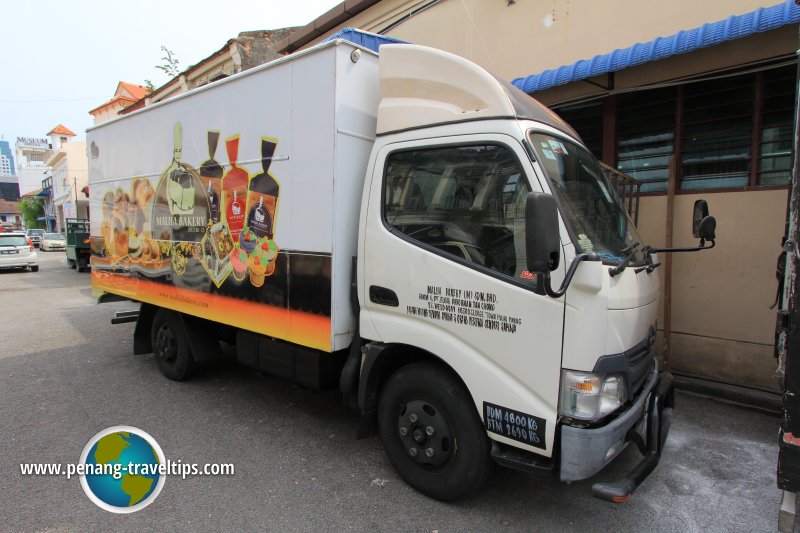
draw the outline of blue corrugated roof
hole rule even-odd
[[[367,32],[353,28],[344,28],[324,41],[339,39],[343,39],[371,50],[377,53],[381,45],[386,44],[407,44],[406,41]]]
[[[794,0],[786,0],[784,3],[766,8],[761,8],[749,13],[736,16],[688,30],[683,30],[672,36],[660,37],[645,43],[638,43],[628,48],[614,50],[613,52],[536,74],[513,80],[513,84],[525,92],[530,93],[576,81],[612,72],[719,44],[723,42],[778,28],[788,24],[800,22],[800,6],[796,5]]]
[[[353,28],[345,28],[328,37],[324,42],[332,41],[336,39],[343,39],[350,42],[371,50],[377,53],[382,44],[409,44],[405,41],[403,41],[375,33],[371,33]]]

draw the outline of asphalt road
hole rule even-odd
[[[95,304],[90,293],[90,274],[67,269],[63,252],[40,253],[40,272],[0,271],[0,457],[0,531],[268,530],[275,531],[611,531],[775,531],[780,495],[775,483],[778,418],[680,393],[673,425],[661,463],[626,505],[612,505],[590,497],[591,481],[569,484],[499,468],[481,493],[465,501],[447,505],[427,498],[402,483],[390,466],[377,437],[355,440],[357,418],[339,405],[337,393],[295,389],[288,383],[222,361],[189,382],[175,383],[161,377],[151,356],[132,356],[132,324],[110,325],[114,311],[134,309],[132,303]],[[85,444],[97,432],[112,425],[131,425],[151,433],[171,461],[235,464],[234,476],[168,478],[158,499],[146,509],[129,515],[116,515],[99,509],[85,496],[77,478],[20,475],[20,462],[76,463]],[[629,448],[617,463],[599,475],[597,479],[613,479],[638,463],[639,453]]]

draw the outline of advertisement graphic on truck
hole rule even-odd
[[[115,322],[135,321],[134,353],[151,353],[168,379],[186,380],[201,363],[231,346],[240,363],[307,387],[339,387],[344,405],[359,413],[359,436],[378,431],[390,462],[404,481],[431,497],[451,501],[479,490],[496,464],[571,481],[594,477],[631,445],[641,451],[642,460],[617,482],[596,482],[592,494],[608,501],[625,502],[658,464],[675,407],[672,375],[659,369],[655,347],[659,290],[658,254],[713,248],[716,224],[704,201],[697,202],[693,219],[697,248],[656,249],[643,243],[611,182],[574,130],[543,105],[465,59],[434,49],[406,44],[383,44],[378,53],[338,38],[99,125],[89,130],[91,210],[102,215],[92,219],[92,283],[98,299],[127,298],[141,303],[140,312],[114,318]]]
[[[116,292],[126,285],[143,301],[154,304],[194,309],[193,313],[212,320],[224,321],[232,309],[241,310],[236,300],[243,299],[244,303],[286,300],[287,283],[270,283],[269,278],[278,271],[276,279],[285,280],[288,262],[274,239],[276,227],[273,221],[278,210],[280,185],[268,170],[279,140],[268,137],[250,139],[261,143],[260,173],[251,176],[237,162],[240,135],[231,135],[225,142],[229,160],[227,172],[212,158],[198,165],[199,171],[183,158],[184,131],[181,122],[175,122],[172,161],[156,180],[145,177],[130,178],[128,190],[115,181],[105,187],[101,208],[100,235],[94,242],[94,288]],[[324,317],[305,317],[300,313],[291,320],[297,334],[287,340],[322,349],[328,348],[325,337],[329,330]],[[288,317],[276,317],[270,328],[287,330]],[[206,131],[211,153],[220,132]],[[325,257],[318,257],[314,267],[319,271],[326,270]],[[265,332],[254,322],[251,331]],[[304,266],[308,268],[312,262],[306,259]],[[220,205],[225,206],[221,217]]]

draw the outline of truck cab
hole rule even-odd
[[[654,352],[659,285],[657,256],[645,246],[598,163],[571,127],[536,101],[469,62],[444,52],[408,45],[386,45],[381,48],[381,101],[375,142],[363,195],[358,254],[357,298],[361,305],[359,327],[364,342],[359,401],[362,413],[375,414],[389,459],[408,483],[442,500],[467,494],[488,469],[481,458],[470,464],[458,450],[476,446],[497,462],[530,471],[551,472],[567,482],[592,477],[633,442],[645,456],[637,468],[617,484],[596,484],[593,494],[607,500],[624,501],[656,465],[668,428],[674,400],[671,375],[659,371]]]

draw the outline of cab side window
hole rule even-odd
[[[432,247],[449,257],[491,269],[496,272],[522,281],[530,277],[525,268],[525,233],[524,212],[526,195],[531,189],[515,155],[506,147],[489,144],[399,151],[390,155],[387,161],[384,196],[384,214],[387,224],[411,239]]]

